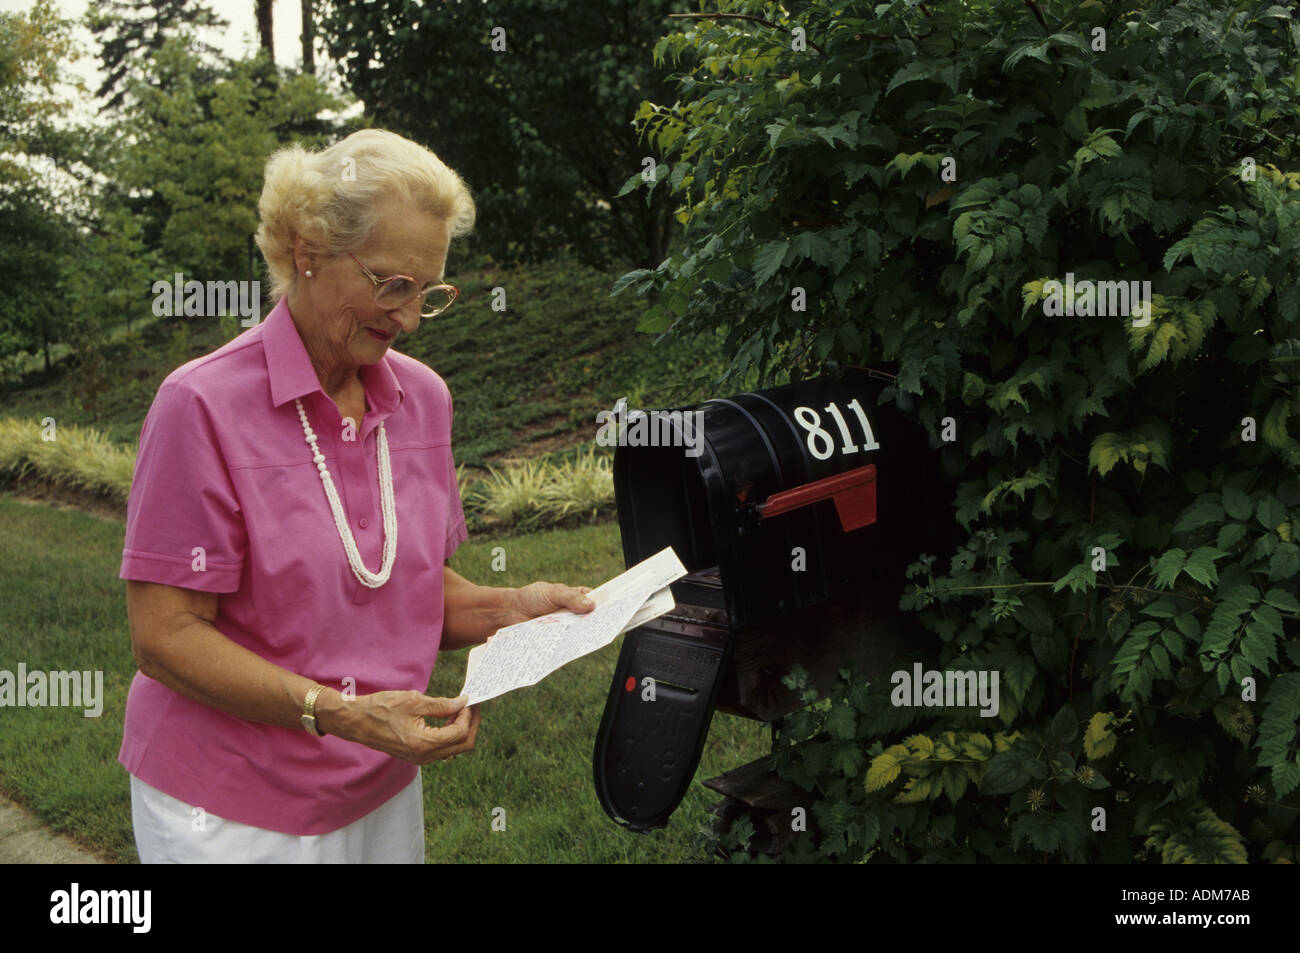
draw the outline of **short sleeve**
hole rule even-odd
[[[445,545],[444,561],[450,559],[460,544],[466,540],[468,536],[466,521],[463,510],[455,464],[451,447],[449,443],[446,449],[446,460],[448,487],[448,512],[447,525],[448,529]],[[447,400],[448,430],[452,433],[452,401],[448,392]]]
[[[199,393],[184,383],[168,379],[158,391],[142,429],[128,505],[124,547],[119,577],[209,592],[234,592],[239,588],[246,549],[247,536],[239,503],[219,441],[219,429]]]

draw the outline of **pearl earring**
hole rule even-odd
[[[313,277],[313,274],[311,270],[307,270],[305,271],[305,275],[308,279],[309,278]]]

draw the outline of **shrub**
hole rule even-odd
[[[129,495],[136,454],[134,449],[125,449],[112,443],[96,430],[57,423],[50,432],[54,439],[44,440],[45,429],[40,421],[8,418],[0,418],[0,473],[11,481],[44,480],[53,485],[85,491],[124,505]]]
[[[544,527],[593,523],[612,514],[614,507],[611,456],[589,448],[565,460],[557,462],[541,457],[522,461],[500,468],[489,467],[486,478],[474,479],[466,475],[464,465],[458,469],[462,501],[467,513],[467,520],[474,529],[507,529],[519,532],[532,532]]]
[[[884,396],[928,430],[945,469],[959,480],[952,510],[966,537],[955,553],[918,554],[901,607],[942,641],[926,667],[999,672],[1002,706],[994,719],[969,709],[894,707],[888,682],[847,678],[832,696],[779,724],[776,766],[810,791],[815,832],[794,839],[789,858],[888,861],[1235,861],[1295,858],[1299,801],[1300,647],[1297,594],[1300,443],[1294,434],[1300,337],[1297,22],[1284,6],[1159,0],[1139,5],[1008,0],[806,1],[776,9],[757,2],[722,2],[661,41],[656,54],[679,64],[677,103],[641,105],[639,128],[670,162],[648,186],[634,176],[625,188],[673,193],[686,226],[685,245],[656,269],[630,272],[615,287],[657,296],[641,326],[692,333],[727,326],[734,372],[810,374],[848,364],[892,362],[899,382]],[[1151,282],[1150,312],[1093,302],[1054,286],[1074,280]]]

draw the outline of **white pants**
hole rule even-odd
[[[137,849],[142,863],[424,863],[424,828],[421,778],[418,774],[411,784],[371,813],[338,830],[319,835],[301,836],[262,829],[222,818],[190,806],[131,776],[132,814]]]

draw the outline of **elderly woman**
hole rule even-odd
[[[120,760],[130,773],[135,834],[141,861],[423,862],[421,766],[474,748],[480,713],[464,701],[424,695],[438,651],[481,643],[498,628],[560,608],[589,611],[586,589],[539,582],[518,590],[476,586],[445,565],[466,534],[451,451],[452,402],[445,382],[425,364],[393,350],[394,342],[449,306],[457,291],[442,281],[449,242],[471,228],[475,209],[462,179],[427,149],[391,133],[367,129],[315,155],[290,147],[267,162],[258,235],[278,303],[263,322],[216,350],[177,369],[163,382],[144,425],[130,498],[122,565],[133,646],[139,669],[130,688]]]

